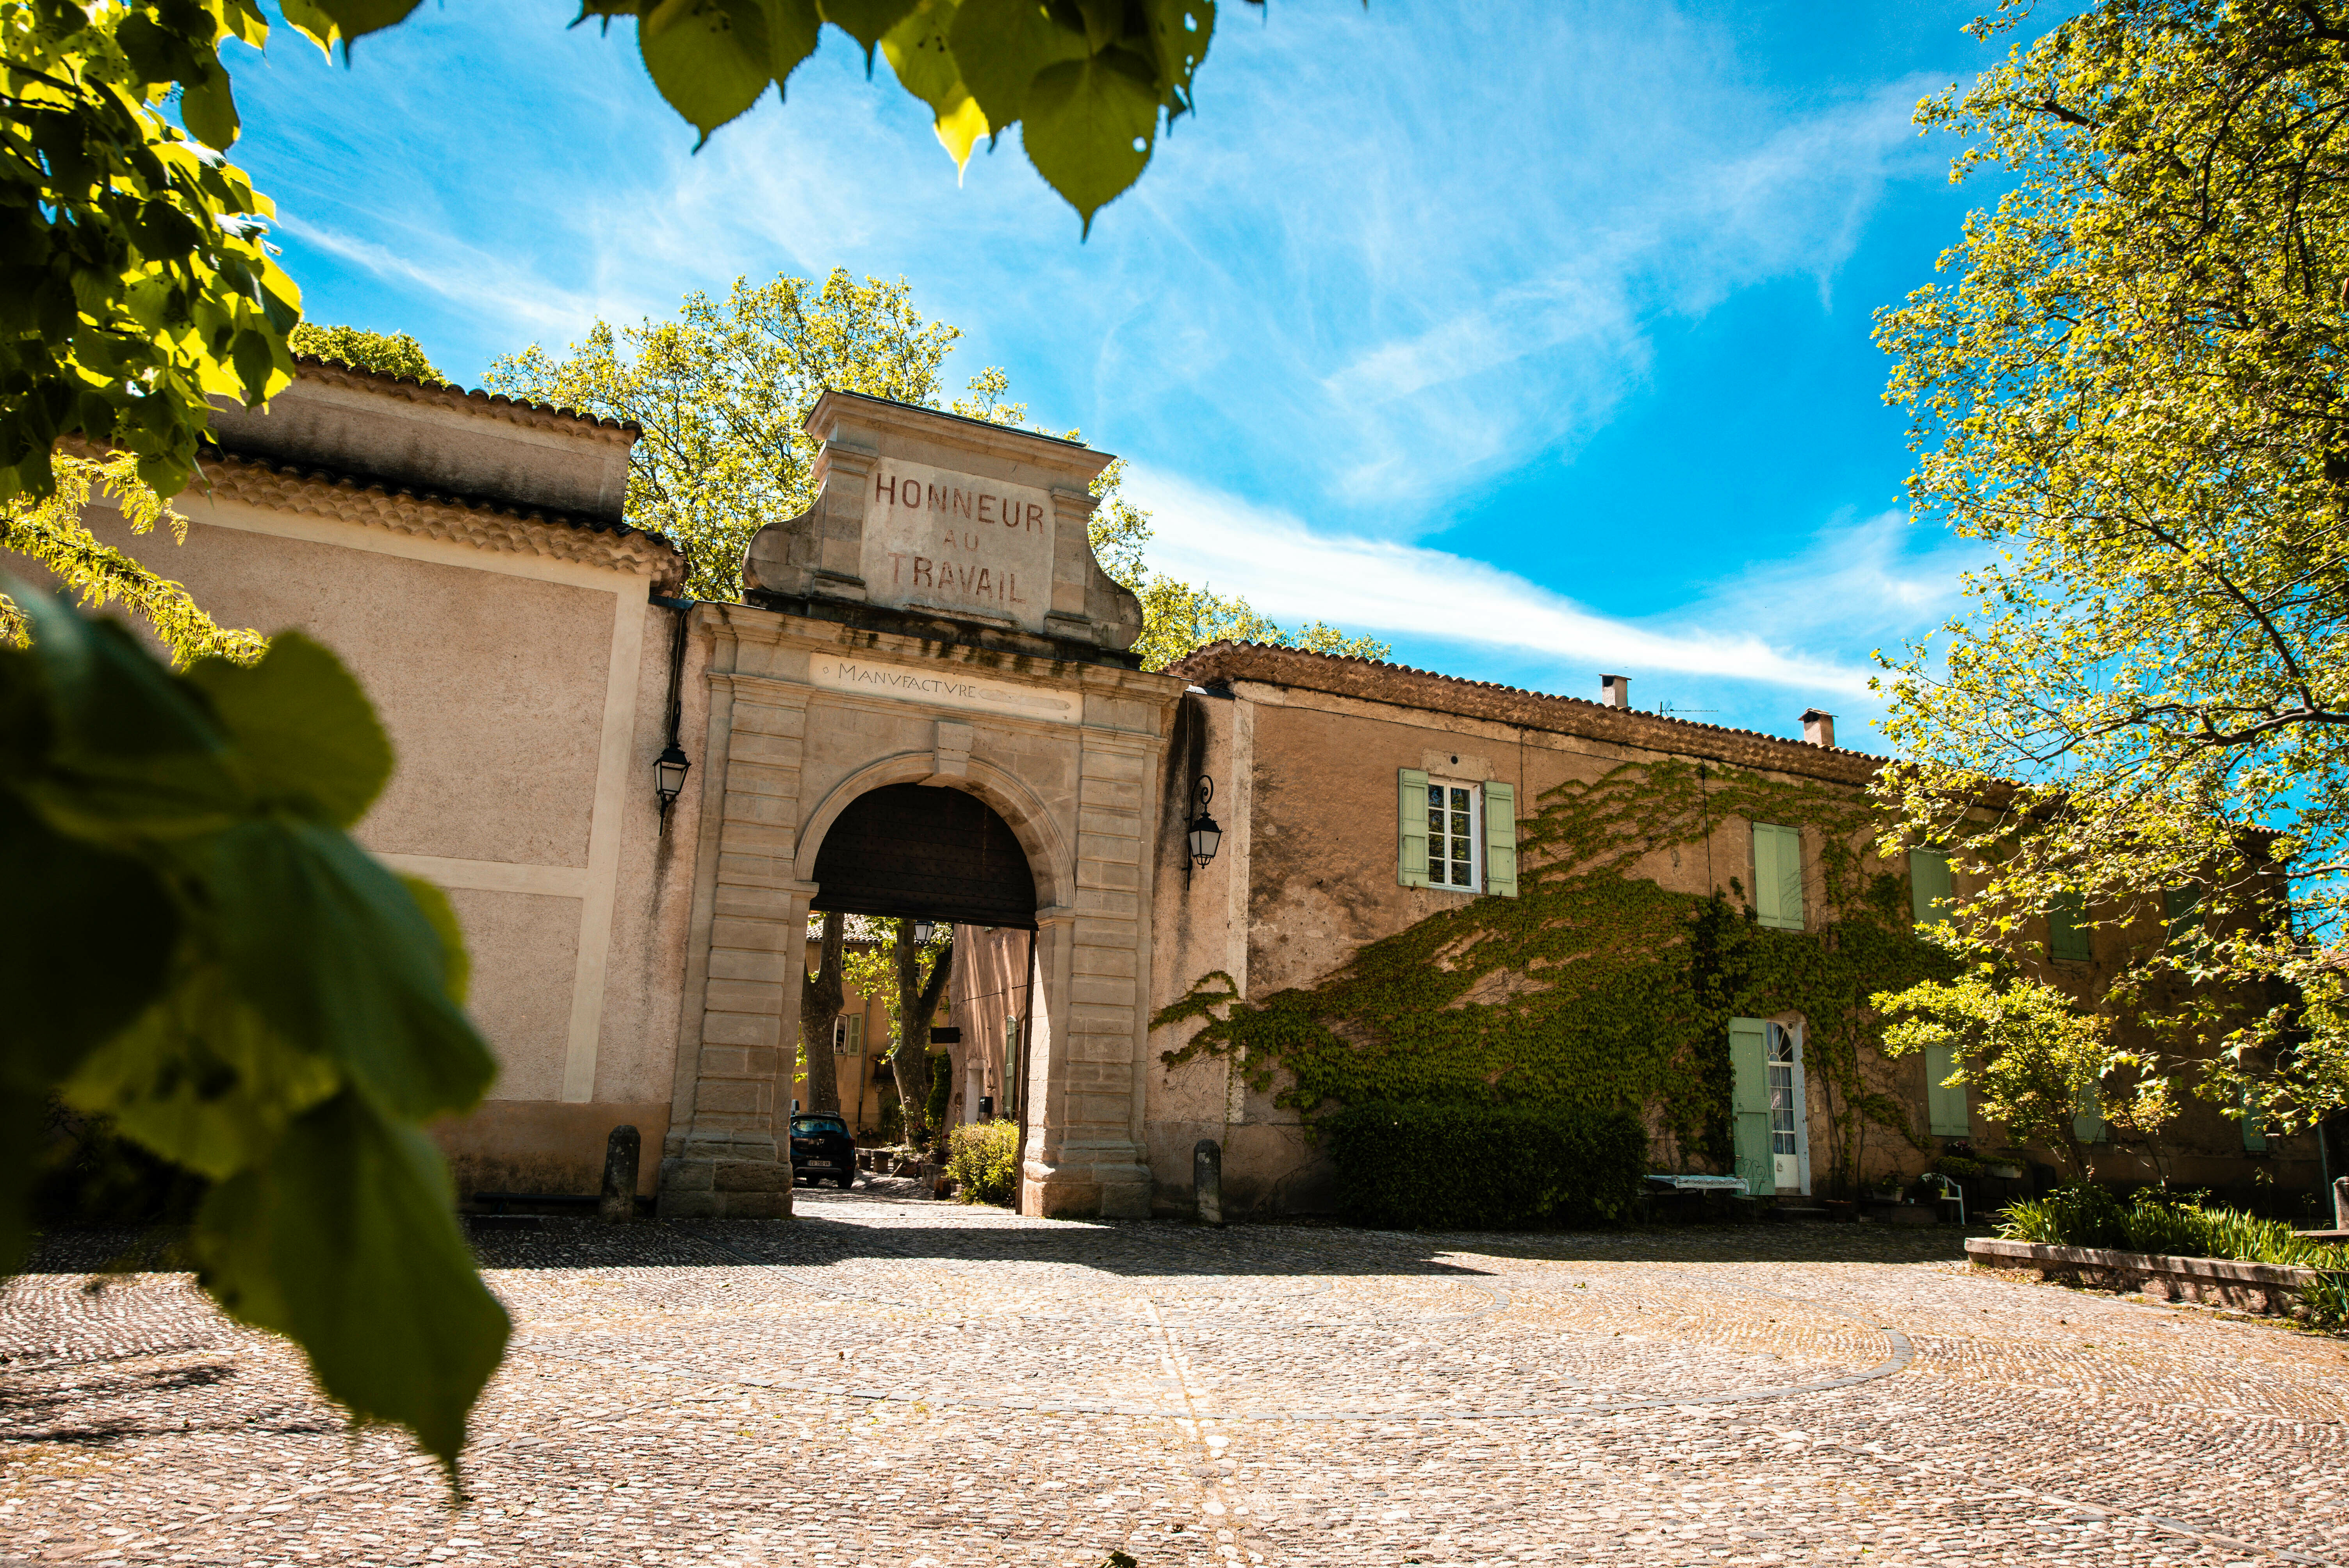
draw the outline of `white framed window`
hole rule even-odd
[[[1470,892],[1482,891],[1484,865],[1481,788],[1478,784],[1431,779],[1427,787],[1427,836],[1429,885]]]
[[[835,1018],[833,1049],[834,1055],[854,1056],[862,1055],[864,1018],[861,1014],[843,1014]]]

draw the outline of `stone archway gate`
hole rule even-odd
[[[1088,545],[1089,483],[1112,459],[1078,444],[836,391],[820,399],[805,426],[819,441],[816,502],[803,516],[762,529],[746,552],[744,603],[698,605],[688,623],[709,702],[673,1115],[663,1159],[660,1212],[668,1216],[780,1216],[792,1212],[787,1119],[814,871],[826,830],[859,795],[890,785],[917,783],[975,793],[1008,823],[1029,857],[1037,892],[1036,999],[1022,1112],[1029,1119],[1019,1208],[1028,1214],[1146,1215],[1151,1188],[1143,1140],[1154,833],[1161,760],[1182,681],[1136,668],[1141,605],[1101,570]]]

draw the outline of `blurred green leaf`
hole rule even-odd
[[[273,638],[263,660],[250,666],[215,658],[198,662],[182,678],[204,695],[233,741],[262,800],[288,804],[347,830],[362,818],[391,775],[394,759],[390,743],[359,685],[332,653],[297,632],[285,632]]]
[[[422,1135],[387,1118],[363,1093],[347,1089],[298,1118],[264,1162],[214,1187],[200,1210],[191,1240],[204,1286],[236,1317],[294,1338],[305,1349],[323,1391],[363,1419],[400,1422],[453,1473],[465,1437],[467,1414],[500,1362],[512,1326],[503,1309],[479,1279],[453,1210],[453,1195],[437,1151]]]
[[[16,781],[27,799],[56,829],[98,842],[184,836],[217,830],[248,807],[248,796],[232,764],[224,736],[201,705],[117,623],[88,621],[44,594],[28,592],[13,596],[34,630],[28,663],[48,719],[43,767]]]
[[[1158,98],[1141,62],[1124,50],[1112,49],[1102,55],[1048,67],[1035,77],[1021,119],[1023,146],[1030,160],[1047,181],[1079,211],[1086,232],[1099,209],[1131,186],[1147,164],[1159,111]]]
[[[336,36],[345,42],[395,26],[413,13],[421,0],[296,0],[284,8],[290,22],[299,11],[303,19],[295,24],[316,36],[316,18],[322,16],[332,23]]]
[[[813,54],[818,46],[822,18],[816,0],[763,0],[770,52],[769,67],[781,96],[783,85],[795,67]]]
[[[1040,0],[962,0],[948,32],[949,44],[963,82],[991,127],[998,131],[1019,120],[1025,111],[1030,90],[1040,71],[1050,64],[1085,59],[1090,55],[1082,33],[1058,26]]]
[[[12,890],[0,899],[0,991],[10,1044],[0,1054],[0,1083],[36,1099],[66,1074],[88,1050],[139,1016],[160,992],[181,922],[161,880],[140,861],[79,842],[53,831],[4,786],[0,786],[0,889]]]
[[[295,1117],[337,1091],[344,1078],[333,1059],[285,1040],[230,987],[217,965],[201,965],[130,1026],[88,1054],[62,1088],[67,1104],[111,1118],[121,1130],[165,1158],[217,1181],[264,1158]]]
[[[901,86],[931,108],[937,133],[960,169],[978,137],[988,134],[989,125],[961,79],[961,73],[950,47],[948,35],[957,9],[957,0],[923,0],[883,37],[882,47]]]
[[[763,6],[756,0],[666,0],[639,20],[639,48],[647,68],[665,99],[701,132],[704,143],[714,129],[744,113],[758,99],[771,77],[771,53]]]
[[[820,0],[823,18],[843,29],[864,50],[869,71],[874,50],[885,34],[906,17],[914,9],[918,0]]]
[[[470,985],[470,954],[463,939],[461,926],[450,900],[440,887],[420,878],[401,875],[400,881],[441,941],[444,957],[444,986],[450,1000],[460,1006],[467,1001]]]
[[[399,879],[338,832],[299,821],[277,820],[242,822],[191,853],[217,912],[217,935],[229,974],[238,990],[278,1032],[335,1059],[389,1109],[413,1120],[472,1109],[495,1077],[495,1058],[450,996],[444,938]]]

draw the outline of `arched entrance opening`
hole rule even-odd
[[[1020,1103],[1026,1015],[1030,1011],[1039,878],[1013,827],[984,799],[965,789],[921,782],[883,783],[853,798],[823,830],[815,847],[812,913],[848,915],[852,950],[877,938],[884,951],[924,954],[875,985],[872,969],[843,998],[849,1007],[834,1028],[829,1071],[821,1075],[808,1063],[809,1111],[836,1111],[860,1141],[895,1142],[920,1121],[934,1150],[955,1125],[984,1120],[1026,1121]],[[949,1024],[910,1035],[904,1015],[926,979],[937,984],[939,1001],[955,1001]],[[992,1004],[966,1017],[973,967],[1008,984],[987,986]],[[916,921],[933,923],[953,940],[917,950],[905,945]],[[919,1097],[922,1115],[914,1118],[901,1094]],[[921,1054],[909,1063],[902,1052],[909,1037]]]
[[[819,846],[813,879],[819,890],[811,905],[817,912],[926,919],[945,923],[1033,929],[1037,906],[1035,880],[1026,852],[1008,823],[985,801],[961,789],[902,782],[871,790],[854,799],[831,825]]]

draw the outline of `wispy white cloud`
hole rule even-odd
[[[1772,625],[1768,618],[1720,616],[1709,603],[1649,624],[1609,616],[1491,564],[1422,545],[1315,530],[1292,515],[1206,490],[1180,477],[1143,468],[1133,470],[1132,487],[1157,505],[1158,531],[1150,554],[1161,571],[1244,596],[1274,619],[1322,618],[1357,633],[1398,634],[1530,655],[1582,682],[1592,670],[1696,676],[1837,695],[1864,696],[1869,670],[1835,655],[1814,653],[1803,642],[1730,628]],[[1731,591],[1739,597],[1759,590],[1758,583],[1740,583]]]
[[[350,234],[290,212],[281,212],[275,225],[282,232],[342,258],[385,281],[430,293],[466,311],[538,332],[564,332],[595,317],[596,302],[590,297],[551,286],[525,264],[455,243],[441,234],[417,235],[402,248]]]
[[[1856,653],[1878,649],[1895,655],[1903,644],[1929,634],[1961,609],[1960,573],[1986,563],[1993,552],[1981,542],[1961,540],[1891,510],[1863,518],[1838,517],[1787,554],[1748,561],[1733,576],[1692,585],[1688,617],[1706,623],[1768,626],[1781,638],[1813,645],[1826,644]]]

